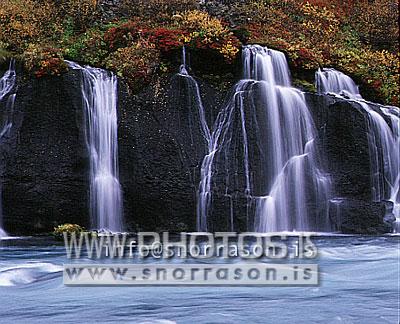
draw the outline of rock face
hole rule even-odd
[[[10,233],[32,233],[52,230],[55,225],[70,222],[87,225],[87,165],[85,159],[85,149],[81,125],[82,116],[81,109],[81,99],[79,95],[79,78],[76,73],[71,72],[61,77],[57,77],[19,82],[14,111],[13,124],[10,135],[1,146],[0,152],[3,162],[3,199],[4,225]]]
[[[2,171],[4,222],[5,229],[12,234],[22,234],[51,231],[55,225],[71,222],[89,227],[88,198],[88,160],[83,131],[83,115],[79,71],[71,71],[62,76],[19,81],[12,132],[10,136],[0,144],[0,152]],[[137,95],[131,95],[121,81],[119,87],[119,157],[120,177],[124,198],[124,217],[128,230],[148,230],[191,231],[196,229],[196,198],[200,175],[200,168],[206,149],[206,143],[201,133],[198,110],[194,104],[193,94],[183,78],[176,75],[161,78]],[[309,94],[307,98],[315,120],[319,135],[318,142],[326,157],[326,168],[333,176],[335,195],[347,206],[338,213],[335,203],[331,207],[331,217],[338,230],[348,233],[380,233],[390,230],[383,220],[386,206],[382,203],[371,203],[369,159],[365,116],[348,102],[327,96]],[[234,230],[252,230],[252,205],[243,194],[244,181],[242,168],[237,167],[243,155],[241,139],[233,134],[231,147],[233,151],[227,159],[222,156],[217,160],[217,173],[214,180],[213,211],[210,218],[211,230],[232,230],[231,218],[235,223]],[[211,128],[226,94],[199,81],[208,124]],[[255,138],[255,129],[248,120],[248,140]],[[226,169],[231,175],[229,179],[230,186],[226,191]],[[239,117],[236,122],[239,128]]]
[[[120,88],[120,119],[119,142],[120,179],[123,190],[125,218],[129,229],[146,230],[168,230],[173,231],[194,230],[196,226],[196,194],[199,181],[200,166],[206,151],[206,144],[201,132],[198,111],[194,104],[193,94],[189,90],[184,77],[174,76],[164,80],[136,96],[130,96],[122,84]],[[209,120],[213,119],[213,113],[222,95],[200,83],[202,97],[216,100],[205,100],[204,104],[209,114]]]
[[[324,95],[314,95],[308,94],[307,98],[309,106],[313,114],[318,131],[319,145],[325,157],[325,168],[332,176],[335,197],[330,208],[330,218],[338,230],[344,233],[360,233],[373,234],[389,232],[392,224],[384,222],[384,215],[390,207],[387,202],[372,202],[372,194],[371,189],[372,185],[368,139],[368,117],[365,111],[359,107],[357,103]],[[341,212],[336,212],[339,203]]]
[[[367,130],[368,117],[356,105],[346,101],[323,95],[308,95],[309,105],[315,117],[316,123],[319,133],[320,145],[325,155],[329,173],[334,175],[335,196],[340,197],[346,197],[368,201],[372,199],[371,195],[370,170]]]
[[[384,203],[379,202],[375,203],[371,202],[353,199],[344,199],[339,202],[340,210],[334,203],[331,207],[330,214],[337,227],[342,233],[349,234],[355,234],[359,233],[368,234],[380,234],[391,231],[392,226],[388,223],[382,221],[382,215],[384,215],[386,211],[386,207]]]

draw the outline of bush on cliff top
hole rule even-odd
[[[283,51],[287,53],[291,65],[297,69],[314,70],[321,66],[328,66],[335,67],[352,76],[367,89],[371,90],[384,102],[398,105],[399,81],[398,30],[397,23],[398,9],[393,0],[359,1],[360,2],[346,1],[298,1],[293,0],[279,1],[272,0],[268,2],[251,1],[248,5],[237,8],[250,18],[244,27],[250,31],[249,42],[264,44]]]
[[[109,68],[128,80],[129,84],[135,89],[149,81],[159,71],[168,71],[169,60],[184,45],[193,50],[211,52],[213,57],[220,56],[226,64],[231,64],[237,56],[241,45],[238,38],[242,41],[263,44],[283,51],[287,54],[291,66],[305,75],[321,66],[333,66],[351,75],[366,89],[371,91],[376,98],[386,103],[398,104],[399,82],[398,34],[399,30],[397,23],[398,7],[395,0],[330,0],[283,0],[229,2],[223,9],[209,10],[219,16],[214,18],[206,12],[199,10],[199,3],[195,0],[122,0],[111,21],[106,22],[98,0],[3,0],[0,9],[0,51],[21,56],[25,61],[25,66],[38,76],[59,74],[66,70],[63,57],[97,66]]]
[[[236,57],[240,47],[240,42],[223,22],[210,16],[206,13],[198,11],[185,11],[168,16],[162,25],[154,21],[144,21],[134,17],[130,20],[111,25],[102,32],[98,29],[88,31],[75,42],[68,46],[65,53],[69,57],[75,60],[88,62],[92,64],[107,67],[126,79],[131,88],[136,90],[150,81],[156,71],[168,71],[168,61],[172,53],[176,54],[184,46],[191,50],[206,51],[220,57],[226,64],[230,64]]]

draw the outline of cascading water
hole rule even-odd
[[[115,232],[119,232],[123,230],[122,216],[122,195],[118,173],[118,148],[117,125],[117,80],[116,76],[104,70],[90,67],[82,67],[72,62],[68,62],[71,68],[82,70],[82,89],[83,103],[85,110],[86,125],[85,132],[87,145],[90,157],[90,210],[92,221],[92,226],[97,229],[105,230]]]
[[[365,101],[360,94],[357,86],[351,78],[339,71],[332,69],[321,69],[316,72],[316,84],[318,92],[323,93],[329,93],[349,99],[359,104],[360,108],[364,110],[368,115],[369,121],[368,139],[371,170],[372,188],[372,197],[374,201],[389,200],[394,203],[393,213],[396,218],[394,229],[395,232],[400,232],[400,193],[399,189],[400,177],[400,110],[396,107],[378,105]],[[384,117],[385,115],[390,119],[391,125],[389,126]]]
[[[0,139],[7,135],[10,130],[12,126],[12,122],[11,118],[13,113],[14,104],[16,96],[16,94],[10,94],[13,89],[14,89],[16,81],[15,61],[16,60],[12,59],[9,64],[9,68],[0,80],[0,101],[8,95],[8,98],[6,102],[3,121],[1,128],[0,135]]]
[[[205,115],[205,112],[200,93],[199,85],[192,76],[190,76],[187,70],[186,61],[186,51],[184,46],[182,52],[182,65],[180,66],[180,70],[179,75],[184,77],[188,84],[188,88],[193,90],[195,101],[195,105],[197,106],[198,110],[200,123],[203,136],[207,143],[209,143],[210,137],[210,131],[208,127]]]
[[[212,181],[214,163],[217,152],[221,150],[226,143],[229,142],[229,130],[231,126],[233,113],[235,106],[235,99],[240,96],[240,89],[244,83],[240,82],[235,88],[233,97],[228,104],[218,115],[215,122],[213,131],[210,135],[208,142],[208,151],[203,160],[201,167],[201,179],[198,191],[197,220],[197,227],[198,231],[207,231],[208,227],[207,221],[209,214],[212,201]],[[233,221],[231,218],[231,227],[233,227]],[[249,159],[245,156],[245,162]],[[248,178],[248,174],[247,172],[246,178]]]
[[[271,147],[266,149],[273,153],[265,156],[270,178],[266,196],[258,198],[256,214],[256,229],[261,232],[304,230],[329,230],[328,207],[328,201],[330,193],[330,178],[319,170],[317,153],[314,140],[316,135],[313,121],[305,101],[303,93],[290,86],[290,75],[286,59],[283,53],[256,46],[252,46],[245,49],[244,53],[245,61],[245,77],[257,80],[265,99],[265,106],[269,128],[268,137],[265,142]],[[317,224],[311,224],[309,205],[311,191],[317,205],[321,203],[323,212]]]
[[[183,77],[187,84],[188,91],[192,93],[198,113],[202,134],[206,144],[208,153],[207,157],[213,149],[213,146],[210,131],[206,119],[205,112],[200,93],[199,85],[193,77],[189,75],[186,63],[186,50],[184,46],[182,49],[182,62],[180,69],[179,76]],[[207,181],[207,172],[209,172],[203,161],[201,169],[201,181],[198,189],[197,210],[197,225],[198,229],[206,229],[206,213],[211,202],[211,196],[208,189],[210,185]]]
[[[16,60],[12,59],[9,65],[9,69],[8,69],[0,80],[0,100],[2,100],[5,96],[9,94],[12,89],[14,88],[16,80],[15,63],[15,61]]]
[[[328,215],[328,204],[330,192],[330,178],[318,169],[319,161],[314,140],[316,131],[302,92],[290,86],[290,75],[286,59],[283,53],[256,45],[243,47],[244,79],[238,82],[228,103],[217,116],[209,142],[209,152],[203,160],[199,197],[198,217],[200,221],[198,230],[207,230],[207,216],[209,212],[212,180],[215,164],[215,155],[227,150],[231,142],[234,114],[237,109],[240,120],[244,158],[243,162],[245,183],[244,193],[256,203],[255,220],[255,230],[260,232],[289,231],[330,230]],[[264,170],[261,190],[264,193],[260,196],[253,195],[254,183],[250,176],[250,167],[251,161],[249,153],[250,147],[247,136],[246,119],[255,118],[246,112],[246,107],[253,111],[261,111],[266,122],[257,142]],[[318,205],[312,213],[310,210],[310,204]],[[263,123],[256,121],[257,127]],[[257,174],[252,178],[261,178]]]
[[[323,70],[319,69],[316,73],[316,86],[318,93],[325,93],[340,94],[355,99],[362,99],[358,87],[350,77],[341,72],[331,68],[324,68]]]
[[[393,213],[396,219],[394,226],[394,233],[400,233],[400,109],[393,107],[381,107],[382,112],[391,118],[393,137],[391,142],[392,146],[387,147],[388,152],[390,152],[388,158],[390,161],[388,165],[384,164],[387,168],[387,172],[388,182],[390,189],[390,195],[389,200],[393,202],[394,206],[393,209]]]
[[[10,94],[13,89],[14,89],[16,81],[15,62],[14,58],[10,62],[9,68],[0,80],[0,101],[4,99],[8,94],[8,97],[5,106],[5,111],[3,111],[3,122],[1,127],[0,136],[0,144],[2,139],[8,135],[12,126],[12,117],[16,95],[17,94]],[[3,211],[2,204],[2,189],[0,183],[0,238],[8,235],[2,228]]]

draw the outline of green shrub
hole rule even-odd
[[[132,44],[131,46],[118,49],[109,56],[106,60],[106,66],[107,68],[116,72],[118,76],[125,78],[132,90],[137,90],[150,81],[153,73],[156,69],[159,63],[160,56],[158,51],[154,47],[154,46],[143,40]]]
[[[73,40],[65,47],[64,52],[65,57],[75,61],[85,62],[86,63],[95,66],[104,66],[104,60],[109,53],[108,47],[104,39],[104,32],[96,28],[90,29]]]

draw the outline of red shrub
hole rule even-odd
[[[155,28],[157,29],[148,30],[143,34],[148,37],[149,41],[155,44],[157,49],[163,52],[167,52],[171,50],[179,48],[183,46],[183,36],[187,33],[183,31],[178,29],[174,30],[163,28]]]
[[[117,27],[114,27],[108,30],[104,35],[104,41],[108,44],[110,49],[114,49],[128,46],[130,42],[137,40],[140,35],[146,28],[142,26],[139,26],[137,22],[133,21],[128,22],[123,24]]]
[[[139,23],[134,21],[130,21],[117,27],[114,27],[105,32],[104,39],[109,46],[110,50],[114,50],[118,48],[126,47],[138,40],[141,36],[156,45],[157,49],[164,52],[181,47],[183,44],[183,36],[188,33],[178,29],[156,28],[150,28],[143,25],[139,25]]]

